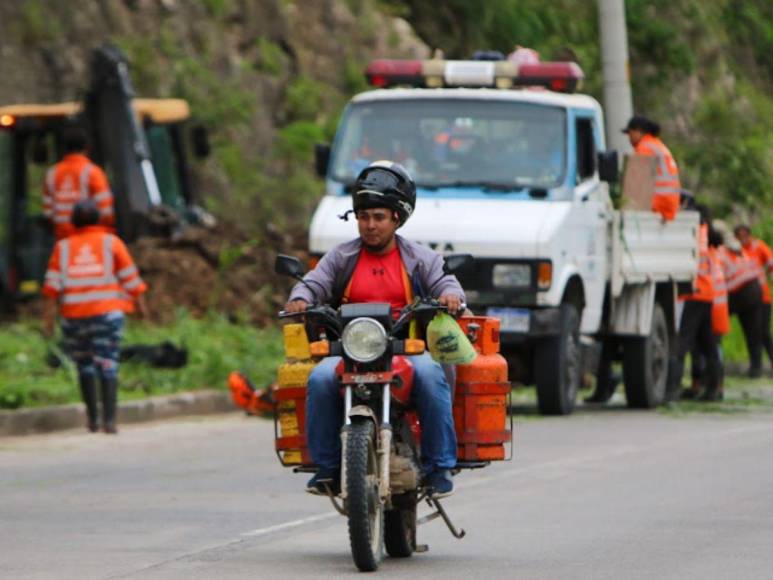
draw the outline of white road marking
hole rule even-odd
[[[326,512],[326,513],[299,519],[272,526],[257,529],[247,532],[241,534],[242,536],[251,537],[261,536],[274,533],[297,527],[316,522],[334,518],[338,516],[339,514],[335,512]]]

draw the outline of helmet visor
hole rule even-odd
[[[377,169],[368,173],[366,177],[361,181],[360,186],[356,193],[382,194],[394,191],[399,191],[400,180],[399,177],[390,171]]]

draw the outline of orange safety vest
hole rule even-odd
[[[701,224],[698,234],[699,240],[699,256],[698,271],[693,284],[694,290],[693,294],[680,296],[680,299],[686,300],[706,302],[713,302],[714,298],[714,292],[708,241],[708,224]]]
[[[635,153],[642,155],[653,156],[657,158],[657,170],[652,200],[652,210],[662,215],[665,220],[673,220],[679,208],[681,187],[677,165],[670,151],[660,139],[648,134],[643,136],[635,148]]]
[[[758,267],[756,263],[748,258],[741,252],[740,254],[730,250],[723,246],[719,255],[726,283],[728,293],[735,293],[749,283],[758,278]]]
[[[93,200],[100,212],[100,224],[111,231],[115,221],[114,217],[113,198],[105,173],[84,155],[77,153],[72,153],[64,156],[62,160],[48,170],[44,185],[43,198],[43,214],[54,224],[55,236],[57,240],[72,234],[76,229],[71,223],[72,209],[77,202],[89,198]]]
[[[744,255],[748,258],[756,262],[759,266],[758,277],[762,292],[762,299],[765,304],[771,304],[771,293],[768,282],[767,274],[773,271],[773,251],[764,241],[753,238],[743,248]]]
[[[722,336],[729,333],[730,329],[730,321],[727,286],[722,267],[720,253],[717,248],[709,248],[709,257],[712,275],[714,293],[714,297],[712,303],[712,330],[714,335],[718,336]]]
[[[45,295],[59,299],[61,315],[65,318],[85,318],[101,315],[113,311],[133,312],[134,308],[132,297],[137,297],[147,289],[124,243],[115,235],[105,232],[98,226],[90,226],[78,230],[72,235],[56,243],[48,264],[43,291]]]

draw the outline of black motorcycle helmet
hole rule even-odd
[[[353,210],[356,212],[362,209],[381,208],[385,207],[397,211],[399,218],[399,226],[403,226],[415,209],[416,199],[416,188],[415,183],[407,171],[402,165],[389,161],[383,160],[374,162],[360,172],[355,182],[352,196]]]
[[[73,208],[71,219],[72,226],[79,228],[95,225],[99,222],[100,214],[95,202],[90,199],[86,199],[77,202]]]

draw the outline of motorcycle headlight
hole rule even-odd
[[[527,287],[531,285],[531,266],[527,264],[496,264],[493,269],[492,281],[495,288],[502,288]]]
[[[387,334],[382,324],[371,318],[364,317],[355,319],[346,326],[342,335],[342,345],[345,352],[350,358],[357,362],[366,363],[374,361],[383,355],[387,347]]]

